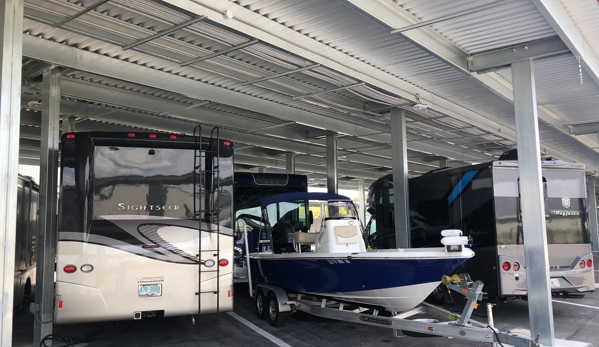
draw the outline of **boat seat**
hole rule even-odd
[[[311,244],[315,244],[318,234],[310,232],[311,233],[305,232],[294,232],[293,237],[294,242],[296,249],[299,253],[311,251]]]
[[[277,254],[286,253],[291,253],[295,252],[293,240],[294,228],[290,223],[283,223],[279,222],[273,227],[272,232],[272,237],[273,253]]]
[[[317,238],[318,234],[310,232],[309,233],[303,232],[294,232],[293,237],[295,243],[298,244],[311,244],[315,243]]]
[[[358,227],[353,225],[348,226],[336,226],[335,229],[336,242],[339,244],[355,244],[361,241]]]
[[[321,231],[323,219],[319,217],[313,218],[313,221],[310,227],[309,232],[312,233],[317,233]]]

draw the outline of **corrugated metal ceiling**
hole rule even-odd
[[[485,5],[494,3],[499,5],[497,6],[443,21],[431,25],[432,28],[468,53],[473,54],[551,37],[557,35],[541,14],[537,10],[533,3],[528,0],[513,0],[509,1],[487,0],[466,0],[454,1],[432,0],[425,1],[411,0],[393,0],[400,6],[423,21],[436,19],[445,16],[458,13]]]
[[[391,132],[387,120],[376,113],[391,106],[399,106],[410,111],[409,136],[411,141],[450,148],[452,144],[491,156],[515,143],[501,136],[490,134],[465,122],[431,110],[418,113],[403,99],[366,84],[324,94],[310,94],[357,84],[361,81],[323,66],[271,80],[242,86],[243,82],[312,65],[312,61],[262,42],[189,66],[180,66],[182,62],[250,41],[252,37],[226,28],[209,20],[196,23],[169,35],[126,51],[121,46],[191,19],[191,15],[162,4],[146,0],[113,0],[60,28],[53,28],[49,25],[88,6],[95,4],[97,0],[26,0],[25,33],[121,60],[145,66],[283,105],[304,110],[383,133]],[[240,5],[347,55],[348,59],[359,60],[430,93],[435,97],[447,100],[479,115],[514,128],[513,105],[486,88],[468,74],[453,67],[398,35],[389,33],[389,28],[355,10],[343,1],[236,0],[231,2]],[[529,0],[513,0],[496,7],[433,24],[432,28],[466,52],[471,54],[554,36],[555,32]],[[538,101],[565,121],[575,121],[592,117],[593,106],[592,97],[599,94],[599,88],[583,71],[583,86],[575,84],[579,66],[573,56],[568,55],[540,61],[536,64]],[[396,4],[421,20],[429,20],[493,2],[468,0],[454,2],[440,1],[394,0]],[[67,76],[189,105],[201,100],[73,70]],[[596,156],[590,155],[588,148],[552,127],[540,124],[542,139],[587,162],[596,162]],[[278,125],[285,124],[284,120],[220,104],[211,103],[203,107],[214,111],[230,113]],[[588,34],[596,29],[595,10],[584,13],[575,9],[572,0],[562,0],[573,16],[578,18]],[[316,129],[300,123],[286,126],[305,134]],[[511,75],[508,69],[496,73],[511,84]],[[379,143],[381,149],[388,144]],[[358,143],[359,139],[347,139]]]

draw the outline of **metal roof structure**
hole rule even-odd
[[[541,146],[544,155],[559,159],[584,163],[591,174],[599,174],[599,119],[596,112],[599,107],[599,44],[591,39],[599,29],[599,3],[593,0],[462,0],[449,2],[440,0],[295,0],[26,0],[23,33],[23,73],[20,163],[34,164],[39,160],[41,72],[50,65],[62,66],[61,108],[62,120],[75,116],[78,130],[112,130],[124,127],[191,134],[194,124],[219,125],[222,137],[236,142],[236,168],[250,171],[263,168],[272,173],[285,171],[285,153],[296,153],[296,172],[309,175],[312,185],[326,184],[325,136],[331,132],[339,134],[339,188],[354,187],[359,177],[368,183],[391,171],[391,132],[389,112],[394,106],[407,111],[409,172],[415,176],[439,167],[439,159],[454,167],[492,160],[516,144],[511,70],[509,66],[477,72],[471,65],[490,52],[525,50],[534,45],[557,47],[553,53],[534,60]],[[427,104],[426,110],[414,110],[415,103]]]

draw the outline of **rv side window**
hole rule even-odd
[[[375,218],[371,218],[368,224],[366,232],[368,237],[371,237],[376,236],[376,220]]]
[[[365,232],[366,234],[367,246],[373,248],[378,248],[377,241],[378,234],[377,233],[377,226],[376,219],[372,216],[366,228]]]

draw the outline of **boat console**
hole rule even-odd
[[[325,220],[323,230],[319,235],[315,244],[315,252],[320,253],[344,253],[365,252],[366,250],[365,243],[363,239],[358,220],[353,218],[349,219],[342,219],[338,220],[334,219]]]

